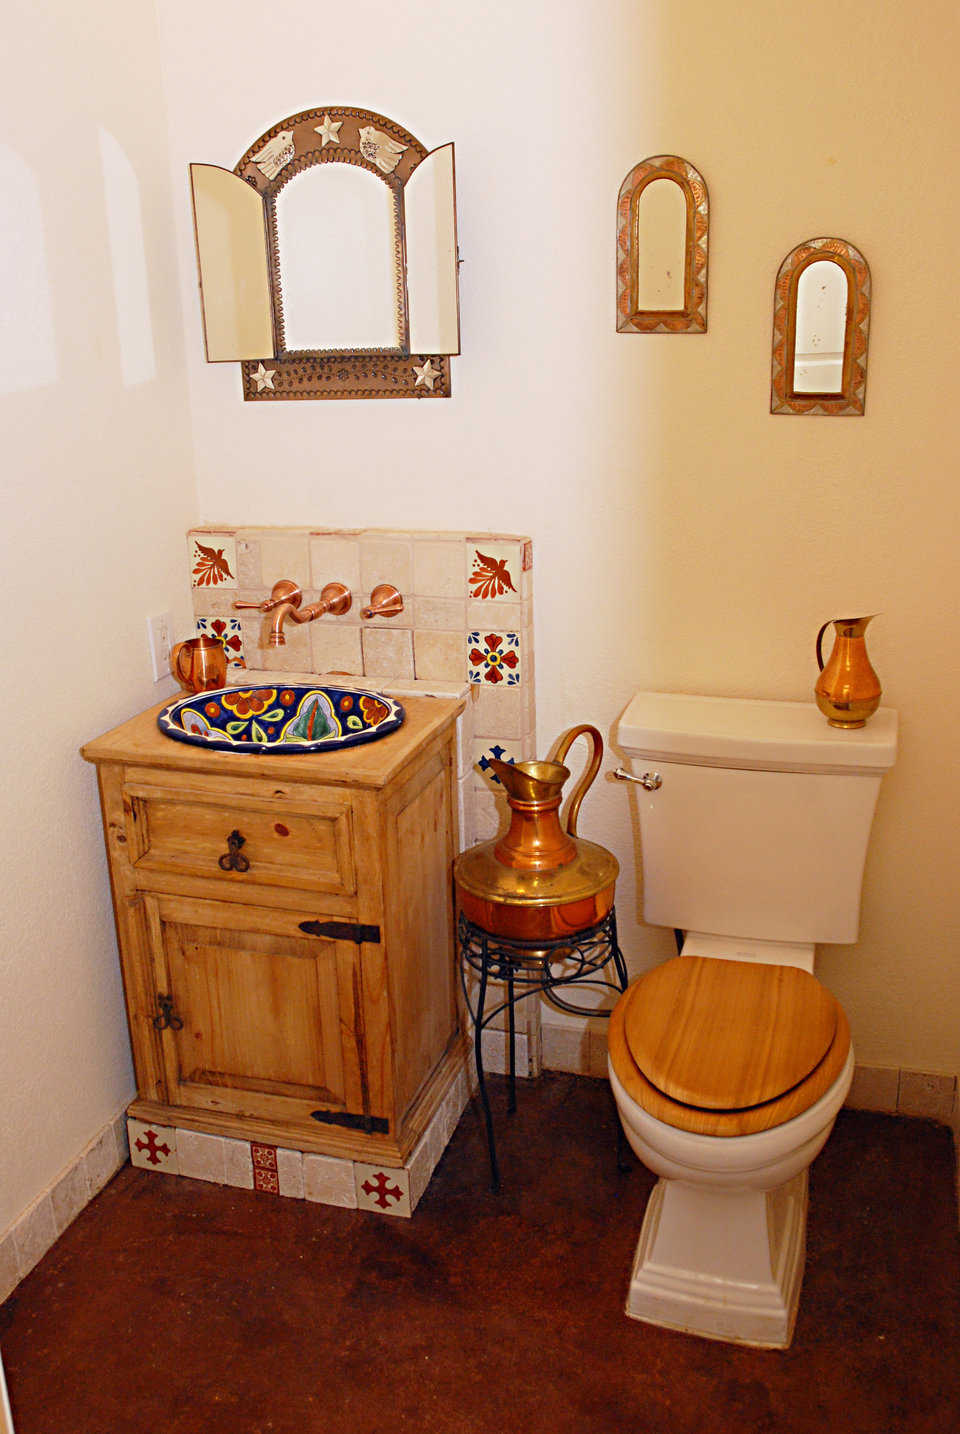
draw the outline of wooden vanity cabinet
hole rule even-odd
[[[158,730],[154,708],[84,747],[83,755],[96,763],[138,1090],[129,1113],[139,1119],[365,1161],[402,1165],[465,1062],[455,979],[450,870],[457,849],[454,733],[459,701],[416,697],[405,702],[407,718],[398,732],[337,753],[269,756],[214,752],[168,739]]]

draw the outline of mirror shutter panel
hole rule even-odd
[[[410,352],[414,354],[456,354],[460,351],[455,194],[454,148],[452,143],[430,152],[411,174],[404,188]]]
[[[207,361],[212,362],[273,357],[274,345],[263,204],[259,194],[241,179],[218,166],[191,163],[190,168]]]

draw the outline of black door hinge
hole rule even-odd
[[[357,924],[344,921],[331,920],[325,921],[311,920],[299,922],[299,929],[306,934],[338,940],[349,940],[355,942],[358,946],[364,944],[380,944],[381,934],[379,926]]]
[[[316,1110],[311,1112],[311,1117],[320,1123],[341,1126],[350,1129],[362,1130],[368,1133],[374,1132],[385,1134],[389,1132],[389,1121],[385,1118],[349,1112],[337,1112],[325,1110]]]

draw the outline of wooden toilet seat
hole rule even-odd
[[[844,1067],[850,1048],[850,1030],[845,1014],[833,996],[808,972],[792,967],[700,957],[674,957],[639,978],[619,1000],[610,1018],[609,1047],[612,1066],[629,1096],[653,1117],[676,1128],[706,1135],[733,1136],[754,1133],[779,1125],[808,1109],[830,1088]]]

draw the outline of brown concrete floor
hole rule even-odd
[[[947,1434],[960,1427],[960,1269],[951,1134],[932,1123],[844,1111],[812,1174],[807,1268],[794,1346],[787,1352],[758,1351],[687,1337],[629,1321],[622,1313],[633,1250],[652,1177],[640,1166],[624,1177],[615,1171],[613,1111],[605,1082],[554,1074],[520,1087],[518,1113],[507,1120],[500,1081],[494,1099],[505,1184],[499,1197],[488,1191],[482,1128],[476,1106],[469,1108],[412,1222],[368,1215],[123,1168],[0,1310],[0,1337],[18,1434],[376,1434],[608,1434]]]

